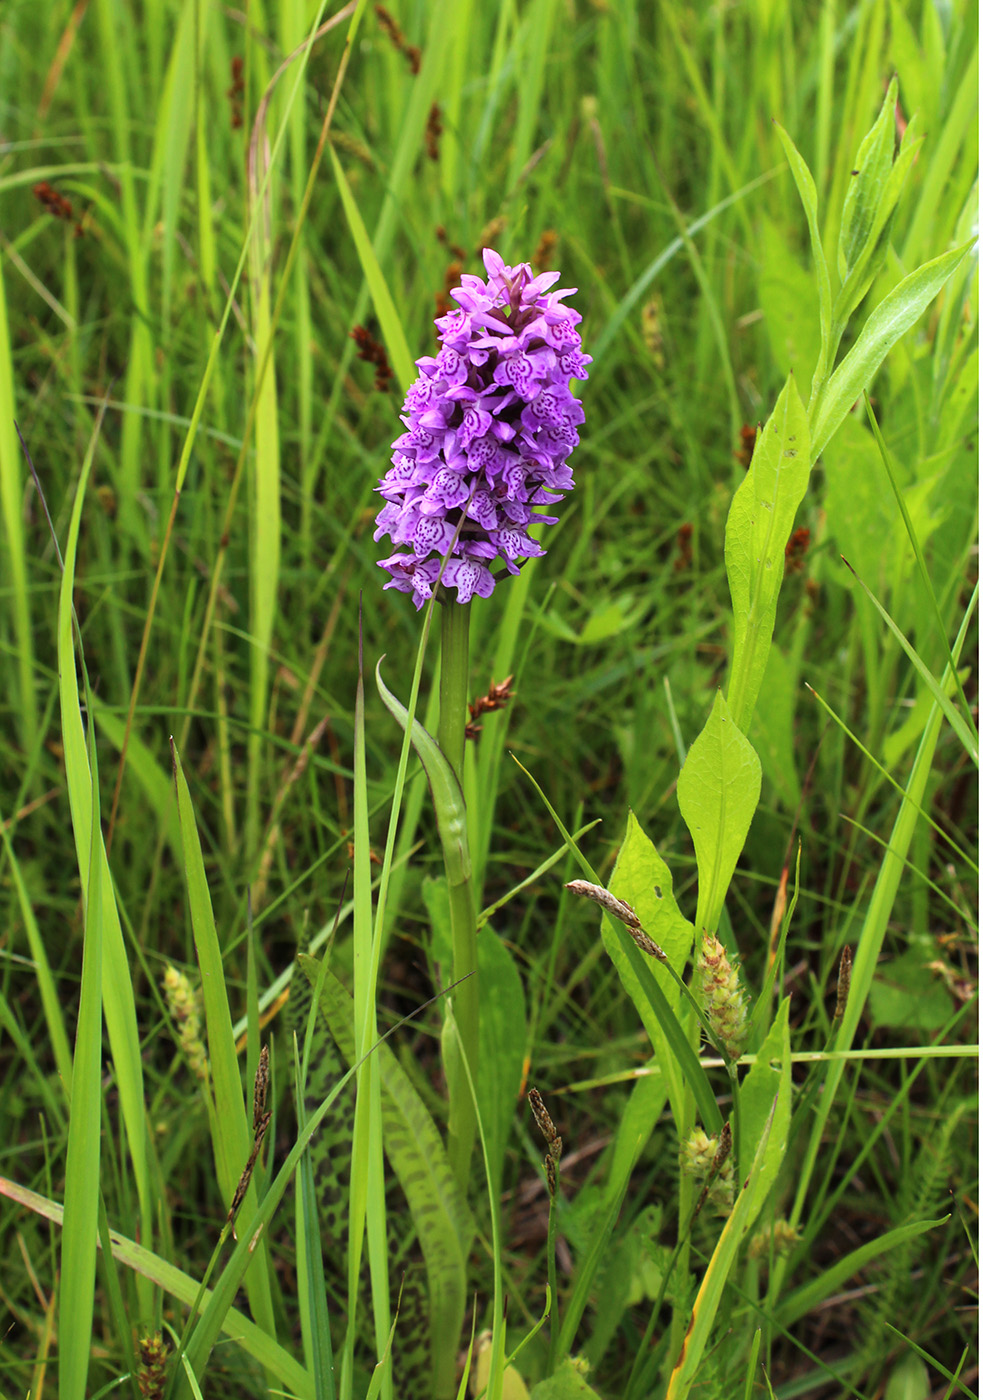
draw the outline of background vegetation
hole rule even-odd
[[[774,125],[777,118],[809,162],[818,190],[820,228],[831,261],[858,145],[899,74],[898,134],[915,117],[924,136],[868,307],[905,274],[976,232],[977,8],[967,0],[635,5],[631,0],[463,1],[366,8],[349,52],[349,14],[287,64],[316,19],[303,0],[251,1],[244,13],[198,0],[9,0],[0,13],[0,1177],[62,1201],[69,1147],[68,1091],[78,1021],[90,1134],[102,1122],[100,1181],[107,1222],[199,1280],[229,1207],[209,1146],[209,1118],[161,988],[167,964],[196,972],[185,873],[193,868],[174,798],[168,737],[175,737],[196,815],[232,1019],[269,1006],[302,938],[323,942],[347,897],[359,619],[367,671],[386,653],[385,676],[405,701],[419,641],[420,619],[405,596],[382,592],[372,495],[396,431],[409,358],[432,352],[432,316],[484,246],[564,272],[592,357],[575,490],[549,534],[547,557],[473,611],[472,695],[513,674],[506,711],[488,714],[468,758],[473,849],[484,908],[536,872],[562,844],[549,813],[510,750],[607,878],[631,811],[671,865],[681,907],[695,907],[693,851],[673,789],[685,750],[699,733],[725,669],[730,643],[722,532],[744,465],[746,426],[769,415],[789,369],[805,395],[819,348],[816,294],[805,219]],[[847,558],[934,677],[947,661],[936,612],[951,643],[976,582],[977,363],[974,260],[891,354],[871,390],[873,406],[928,572],[927,588],[862,403],[825,450],[801,510],[752,736],[765,772],[761,802],[728,901],[727,930],[757,991],[794,880],[798,894],[781,971],[799,1053],[826,1047],[841,947],[857,941],[932,694],[840,555]],[[788,1277],[802,1285],[865,1243],[916,1220],[947,1220],[841,1281],[814,1309],[769,1339],[767,1374],[777,1396],[972,1394],[976,1089],[970,1061],[950,1052],[975,1040],[977,769],[946,724],[923,801],[857,1045],[892,1053],[850,1064],[840,1083]],[[580,873],[565,855],[494,917],[521,977],[527,1014],[523,1059],[548,1102],[566,1145],[557,1211],[561,1305],[581,1264],[609,1167],[612,1139],[649,1046],[598,935],[596,912],[569,898],[562,882]],[[59,1229],[18,1201],[0,1208],[0,1390],[10,1395],[96,1392],[133,1365],[133,1338],[186,1315],[129,1268],[100,1269],[92,1330],[73,1337]],[[671,1240],[679,1142],[665,1124],[651,1128],[610,1244],[611,1274],[593,1276],[577,1346],[601,1395],[623,1396]],[[420,776],[410,777],[389,904],[379,1021],[384,1026],[432,995],[427,880],[441,872]],[[502,1173],[502,1260],[516,1342],[544,1310],[547,1209],[541,1143],[518,1102]],[[372,686],[364,701],[371,842],[383,843],[401,737]],[[273,1225],[269,1305],[282,1347],[304,1357],[291,1222]],[[390,1042],[439,1117],[434,1011]],[[278,1164],[295,1139],[291,1058],[278,1018],[269,1152]],[[242,1349],[224,1343],[209,1364],[208,1395],[262,1394],[263,1374]],[[89,991],[102,979],[110,1059],[84,992],[82,893],[104,924],[102,963],[89,962]],[[741,1394],[748,1353],[721,1331],[703,1394]],[[74,683],[68,601],[74,601],[87,673],[78,672],[92,778],[81,728],[66,730]],[[90,881],[80,805],[102,822],[112,879]],[[129,1170],[126,1104],[143,1103],[151,1126],[149,1162]],[[489,1325],[491,1266],[485,1247],[472,1257],[479,1326]],[[385,344],[394,379],[358,358],[357,325]],[[58,602],[73,508],[80,511],[73,592]],[[543,1374],[546,1342],[537,1337],[520,1362],[530,1384]],[[343,974],[353,947],[346,905],[333,948]],[[123,1058],[131,986],[139,1040]],[[52,531],[13,421],[33,459]],[[374,262],[393,304],[365,279]]]

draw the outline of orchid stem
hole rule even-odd
[[[447,871],[450,910],[453,966],[453,1008],[458,1034],[444,1037],[443,1049],[449,1096],[448,1155],[458,1183],[466,1193],[476,1126],[474,1105],[468,1082],[460,1062],[460,1054],[465,1054],[473,1082],[478,1084],[478,1036],[479,1010],[477,977],[477,933],[470,860],[463,861],[464,873]],[[439,744],[458,781],[462,782],[468,694],[470,603],[459,604],[446,595],[441,609],[441,636]],[[467,842],[466,831],[462,831],[461,840]]]

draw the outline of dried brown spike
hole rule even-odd
[[[531,1109],[538,1125],[546,1140],[551,1145],[559,1138],[554,1124],[537,1089],[533,1087],[529,1091],[528,1097]]]
[[[838,974],[836,1007],[834,1013],[834,1020],[841,1020],[844,1014],[850,989],[853,959],[852,949],[850,945],[844,945],[841,955]]]
[[[472,721],[477,721],[483,713],[504,709],[507,703],[516,693],[510,689],[513,676],[509,675],[503,682],[497,684],[492,680],[487,694],[476,698],[473,704],[469,702],[468,708]]]
[[[667,956],[662,948],[639,927],[629,927],[629,933],[640,950],[647,955],[653,957],[662,962],[667,962]]]
[[[725,1121],[719,1137],[719,1144],[714,1159],[711,1171],[711,1176],[716,1175],[729,1156],[732,1148],[732,1134],[729,1121]]]
[[[269,1052],[268,1045],[264,1045],[261,1050],[257,1066],[254,1084],[253,1129],[256,1134],[265,1115],[269,1081]]]
[[[600,905],[605,911],[625,924],[632,931],[641,930],[641,924],[631,906],[616,897],[607,889],[583,880],[574,880],[566,884],[566,888],[579,897],[587,898]]]
[[[253,1146],[234,1193],[227,1217],[227,1223],[233,1226],[233,1235],[235,1238],[234,1221],[237,1213],[247,1192],[255,1164],[272,1117],[272,1112],[268,1111],[262,1116],[256,1129]]]
[[[545,1157],[545,1166],[549,1193],[551,1198],[555,1196],[556,1188],[556,1164],[551,1156]]]

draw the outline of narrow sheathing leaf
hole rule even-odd
[[[270,656],[279,580],[281,521],[280,451],[278,417],[278,399],[270,299],[271,251],[267,236],[266,211],[250,222],[249,255],[254,366],[257,377],[253,390],[256,400],[255,423],[255,455],[249,461],[250,482],[249,573],[250,599],[250,690],[246,817],[247,852],[251,859],[257,856],[260,833],[260,776],[265,769],[261,761],[266,727]],[[265,170],[261,159],[258,170],[250,160],[250,209],[271,196],[261,192]]]
[[[878,117],[859,148],[844,202],[838,247],[837,264],[840,281],[845,282],[864,253],[873,234],[878,211],[888,183],[894,157],[895,108],[897,97],[897,80],[895,76],[890,84]]]
[[[785,997],[750,1070],[740,1086],[740,1141],[737,1145],[738,1179],[753,1160],[777,1099],[777,1103],[766,1157],[756,1180],[750,1205],[749,1226],[753,1224],[784,1159],[791,1107],[791,1072],[789,1018],[790,999]]]
[[[699,892],[696,928],[712,932],[716,930],[724,899],[757,807],[761,784],[761,765],[751,744],[734,722],[722,693],[718,691],[710,718],[689,751],[677,784],[678,805],[694,842],[699,880]]]
[[[853,346],[829,379],[815,402],[811,415],[811,460],[815,461],[863,391],[869,386],[889,351],[915,323],[962,262],[976,240],[972,240],[925,264],[903,279],[871,314]]]
[[[768,1150],[779,1108],[779,1100],[777,1096],[758,1145],[749,1175],[725,1224],[700,1286],[680,1354],[675,1363],[665,1400],[686,1400],[696,1376],[707,1345],[725,1285],[742,1240],[752,1222],[755,1202],[761,1198],[759,1185],[771,1156]]]
[[[833,310],[834,330],[837,340],[853,311],[857,308],[885,263],[899,201],[909,174],[922,143],[922,138],[916,136],[917,113],[906,127],[897,160],[890,165],[865,243],[839,291]],[[889,118],[891,151],[893,157],[894,125],[893,108]]]
[[[101,412],[84,461],[71,517],[59,603],[58,630],[59,691],[66,776],[76,853],[83,891],[87,891],[93,840],[95,844],[100,883],[102,946],[101,968],[103,1009],[117,1083],[122,1117],[140,1206],[141,1230],[147,1242],[152,1242],[155,1211],[148,1170],[142,1063],[133,990],[112,880],[101,832],[92,819],[92,775],[81,714],[72,631],[72,605],[76,553],[84,498],[101,421]],[[151,1290],[144,1290],[140,1306],[151,1308]]]
[[[946,1216],[938,1219],[912,1222],[892,1230],[844,1256],[809,1283],[791,1293],[778,1305],[775,1321],[781,1328],[790,1328],[848,1283],[858,1272],[878,1257],[890,1253],[904,1243],[946,1223],[950,1217]]]
[[[252,1147],[236,1050],[223,963],[191,798],[178,751],[172,740],[171,746],[183,851],[183,863],[197,957],[202,980],[202,995],[206,1021],[210,1074],[216,1112],[211,1119],[216,1170],[223,1203],[229,1206]],[[248,1274],[245,1281],[251,1309],[259,1324],[275,1337],[270,1282],[265,1265],[265,1251],[257,1251],[260,1262]],[[256,1186],[250,1183],[239,1214],[248,1219],[256,1209]]]
[[[785,550],[798,508],[807,490],[810,468],[808,419],[794,380],[789,376],[770,418],[758,435],[750,469],[735,493],[728,516],[725,537],[725,559],[734,614],[735,645],[728,704],[736,724],[745,734],[750,724],[771,647],[778,598],[784,575]]]
[[[459,781],[436,741],[414,717],[411,734],[412,742],[427,774],[444,857],[444,862],[449,884],[459,884],[470,878],[471,868],[464,798]],[[407,710],[388,689],[381,678],[381,659],[376,668],[376,683],[384,703],[405,732],[407,721]]]
[[[64,1233],[62,1238],[59,1330],[59,1400],[82,1400],[86,1394],[93,1318],[100,1178],[102,1022],[101,995],[103,932],[103,892],[99,855],[101,840],[98,786],[94,746],[91,751],[91,848],[87,868],[79,867],[85,894],[80,1000],[72,1078],[73,1087],[66,1156]],[[60,611],[67,614],[69,629],[77,522],[66,556]]]
[[[682,914],[674,898],[671,871],[638,823],[633,813],[629,813],[627,829],[610,882],[610,891],[631,906],[645,931],[665,952],[672,967],[682,976],[693,945],[694,927]],[[646,1025],[663,1075],[677,1125],[684,1121],[683,1081],[677,1059],[657,1017],[646,1017]],[[679,985],[668,970],[658,962],[650,960],[651,974],[659,985],[674,1017],[678,1017]],[[631,976],[630,965],[615,935],[613,922],[606,919],[601,922],[606,945],[623,981]]]
[[[380,1073],[383,1138],[386,1154],[403,1188],[424,1257],[428,1277],[432,1337],[442,1350],[434,1358],[436,1368],[446,1369],[447,1355],[455,1356],[466,1303],[465,1259],[474,1230],[467,1204],[456,1183],[439,1133],[420,1097],[390,1049],[383,1044],[375,1053]],[[347,992],[329,970],[323,982],[319,1003],[339,1049],[349,1064],[354,1063],[353,1004]],[[317,986],[320,963],[304,954],[298,962],[313,987]]]

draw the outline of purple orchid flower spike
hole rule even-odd
[[[412,594],[418,610],[432,596],[442,560],[457,535],[441,581],[463,603],[492,594],[496,580],[490,566],[501,561],[508,573],[518,573],[521,561],[546,553],[528,534],[530,523],[553,524],[558,518],[540,514],[533,507],[555,503],[574,483],[566,458],[578,443],[584,411],[569,389],[570,379],[586,379],[591,358],[582,353],[578,313],[561,302],[577,289],[551,290],[561,274],[550,271],[535,277],[528,263],[509,268],[497,252],[485,248],[483,258],[488,280],[467,273],[451,295],[459,307],[436,321],[441,347],[437,356],[416,360],[420,375],[407,392],[401,417],[406,430],[393,444],[392,464],[378,488],[385,502],[377,518],[375,539],[387,535],[397,547],[410,547],[379,562],[392,575],[384,587]]]

